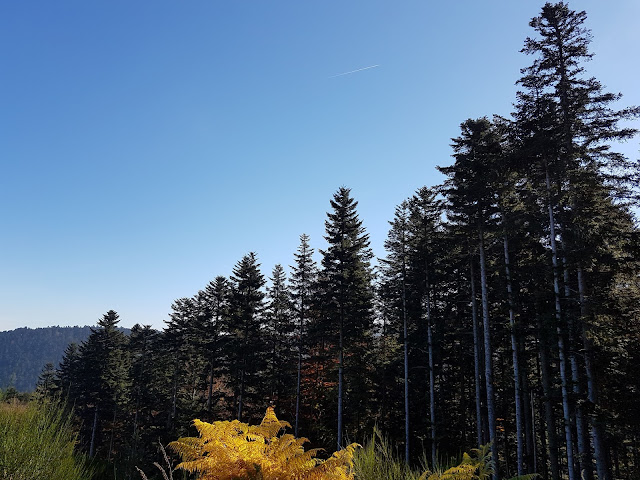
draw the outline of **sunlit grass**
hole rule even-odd
[[[0,478],[10,480],[90,480],[91,473],[85,459],[74,452],[76,436],[73,432],[69,416],[55,403],[43,401],[21,404],[13,400],[8,403],[4,402],[0,403]]]

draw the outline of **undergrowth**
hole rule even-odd
[[[10,480],[91,480],[92,472],[85,458],[74,451],[76,436],[72,429],[70,417],[56,402],[41,401],[26,403],[20,403],[14,399],[9,402],[0,402],[0,478]]]

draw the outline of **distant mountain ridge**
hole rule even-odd
[[[54,326],[34,329],[24,327],[13,330],[0,332],[0,388],[15,387],[18,391],[27,392],[35,389],[38,377],[46,363],[51,362],[57,367],[63,356],[66,347],[73,342],[79,344],[88,338],[92,327],[88,326],[61,327]]]

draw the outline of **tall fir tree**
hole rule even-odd
[[[496,161],[500,158],[501,148],[498,132],[493,124],[486,117],[475,120],[469,119],[461,124],[461,136],[453,139],[455,165],[448,167],[439,167],[440,171],[449,177],[445,183],[446,192],[454,217],[467,224],[476,237],[480,266],[480,279],[482,307],[485,379],[489,436],[493,458],[498,463],[498,442],[496,426],[496,407],[490,313],[489,290],[487,278],[487,235],[495,226],[495,214],[497,210],[496,192],[495,188],[497,172]],[[493,474],[494,480],[499,480],[499,467]]]
[[[371,344],[373,329],[373,301],[372,272],[370,264],[372,253],[369,247],[369,238],[356,211],[357,203],[350,195],[350,189],[342,186],[334,195],[330,203],[333,211],[327,213],[328,218],[325,222],[327,249],[323,251],[321,279],[327,316],[322,321],[328,322],[334,335],[332,347],[337,357],[337,442],[338,448],[342,448],[345,429],[345,398],[353,402],[348,415],[348,428],[354,432],[359,431],[367,420],[366,413],[366,405],[370,389],[367,385],[367,353]]]
[[[309,246],[309,235],[304,234],[300,235],[300,244],[294,256],[295,264],[291,267],[292,271],[291,278],[291,300],[297,326],[296,327],[297,371],[294,435],[298,437],[300,426],[300,422],[302,383],[303,353],[306,349],[305,340],[307,336],[306,328],[311,316],[313,301],[316,294],[317,273],[317,266],[313,258],[314,250]]]
[[[268,343],[267,368],[267,376],[266,380],[269,385],[269,398],[272,404],[282,413],[286,413],[286,416],[293,415],[295,410],[295,387],[296,381],[294,336],[295,326],[292,308],[291,295],[284,268],[279,264],[275,264],[267,291],[264,320],[265,325],[264,334]]]
[[[261,376],[265,373],[265,351],[267,347],[262,330],[265,294],[263,289],[266,282],[259,268],[259,264],[255,253],[251,252],[243,257],[235,266],[231,277],[232,287],[228,331],[230,336],[226,351],[229,367],[230,379],[233,383],[233,394],[237,419],[242,421],[248,409],[249,417],[260,417],[268,390],[263,384]]]

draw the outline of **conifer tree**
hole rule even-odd
[[[46,398],[51,396],[55,389],[55,378],[56,372],[53,363],[47,362],[43,368],[39,376],[36,386],[35,392],[36,396]]]
[[[415,346],[418,351],[426,351],[426,366],[428,373],[429,423],[431,449],[431,462],[435,465],[437,461],[438,433],[436,369],[436,337],[434,332],[438,315],[436,304],[440,291],[445,289],[440,285],[445,275],[442,268],[444,261],[444,240],[442,227],[443,205],[437,197],[437,190],[422,186],[409,200],[409,222],[411,254],[410,284],[414,286],[413,301],[418,304],[411,310],[418,311],[419,318],[423,319],[426,326],[426,338],[422,338],[420,343]]]
[[[382,259],[384,280],[385,283],[399,285],[399,307],[398,316],[402,327],[404,400],[405,461],[408,465],[410,461],[410,420],[409,379],[409,334],[407,297],[408,293],[408,275],[410,248],[409,243],[409,203],[405,200],[396,208],[394,220],[390,222],[391,228],[384,246],[388,253],[386,258]],[[392,290],[390,284],[386,291]]]
[[[304,340],[306,336],[306,326],[310,320],[313,298],[316,293],[315,289],[317,280],[317,267],[313,257],[314,250],[309,246],[309,235],[304,234],[300,235],[300,244],[297,251],[294,255],[295,265],[292,266],[291,282],[291,293],[292,307],[296,316],[297,328],[296,334],[297,340],[296,345],[298,357],[297,368],[296,396],[294,436],[298,437],[300,422],[301,393]]]
[[[227,373],[224,369],[223,354],[225,342],[228,338],[226,327],[228,326],[229,320],[229,312],[231,296],[231,286],[229,280],[223,276],[217,276],[213,281],[209,283],[205,289],[205,293],[209,305],[210,317],[208,321],[205,325],[205,338],[207,354],[209,359],[209,382],[207,396],[207,411],[210,417],[214,406],[214,382],[219,379]],[[220,400],[221,392],[216,392],[218,398],[215,400]]]
[[[445,183],[447,196],[453,213],[475,230],[480,262],[480,277],[483,323],[485,380],[489,434],[494,460],[498,461],[498,450],[496,430],[496,411],[494,385],[493,357],[491,341],[491,327],[489,315],[489,289],[487,279],[486,241],[488,231],[496,227],[491,225],[497,209],[495,188],[497,172],[495,162],[500,156],[500,144],[498,132],[487,117],[475,120],[469,119],[461,124],[461,136],[453,139],[454,156],[456,161],[452,167],[439,167],[440,171],[449,177]],[[500,478],[497,467],[493,475],[494,480]]]
[[[293,342],[293,335],[295,327],[292,311],[291,295],[284,269],[280,264],[276,264],[273,269],[270,284],[267,289],[265,312],[265,330],[264,334],[269,344],[269,352],[267,364],[270,387],[269,398],[272,404],[282,412],[293,413],[293,394],[295,382],[294,357],[295,350]]]
[[[132,328],[129,337],[128,349],[131,361],[130,366],[131,392],[130,392],[132,415],[130,456],[133,462],[141,458],[139,453],[140,447],[144,448],[145,444],[153,440],[154,431],[152,434],[153,420],[153,412],[156,405],[156,396],[161,393],[154,388],[154,369],[155,365],[154,344],[157,340],[158,333],[149,326],[136,324]]]
[[[129,400],[128,394],[130,390],[129,367],[129,358],[127,348],[127,338],[117,327],[119,316],[115,311],[109,310],[98,322],[87,340],[80,346],[78,375],[81,380],[77,388],[76,406],[84,420],[85,440],[88,444],[89,456],[93,456],[100,449],[106,452],[106,457],[110,459],[116,447],[115,442],[121,443],[118,414],[123,415]]]
[[[56,391],[60,393],[63,398],[76,398],[77,394],[77,384],[79,380],[80,356],[78,344],[71,342],[66,348],[64,352],[63,357],[56,370],[56,375],[54,380]]]
[[[354,404],[359,406],[349,416],[357,429],[366,419],[365,407],[368,396],[366,355],[370,345],[373,326],[373,292],[370,262],[372,255],[369,245],[369,238],[356,211],[357,203],[350,195],[350,189],[342,186],[334,195],[330,203],[333,210],[327,214],[328,219],[325,221],[327,249],[323,251],[321,280],[326,308],[326,319],[334,335],[333,347],[337,355],[338,372],[337,417],[337,439],[338,449],[343,447],[345,392],[349,393]]]
[[[206,351],[206,339],[203,334],[209,314],[205,295],[201,292],[192,297],[185,297],[175,300],[171,306],[172,310],[162,337],[166,356],[169,377],[169,402],[166,406],[167,424],[169,428],[183,428],[189,421],[188,415],[194,411],[200,411],[203,407],[206,385],[207,360]]]
[[[260,376],[265,370],[264,360],[265,343],[261,328],[263,320],[265,294],[263,288],[266,282],[259,269],[260,265],[255,254],[251,252],[243,257],[233,269],[229,324],[228,329],[230,335],[226,353],[229,364],[230,377],[233,382],[234,400],[237,409],[236,414],[238,420],[242,421],[244,413],[248,406],[252,408],[250,413],[257,416],[262,409],[262,405],[257,406],[252,402],[264,401],[265,393]]]
[[[608,141],[625,140],[636,134],[634,129],[619,127],[619,121],[639,116],[640,110],[636,107],[615,111],[611,105],[622,96],[604,92],[600,82],[585,75],[583,64],[593,56],[589,51],[590,33],[584,26],[587,13],[571,11],[565,3],[545,4],[540,15],[531,20],[530,26],[534,28],[539,37],[526,39],[522,52],[536,56],[531,66],[522,70],[524,75],[519,82],[527,91],[520,94],[520,119],[528,106],[528,116],[535,119],[546,118],[548,134],[544,135],[545,148],[536,151],[546,186],[554,279],[554,288],[563,397],[563,405],[570,480],[574,478],[572,435],[570,430],[571,414],[569,402],[568,363],[571,364],[573,383],[579,382],[577,359],[573,353],[571,342],[576,314],[562,308],[560,285],[561,279],[566,285],[570,281],[569,264],[562,265],[557,241],[565,252],[581,248],[571,242],[577,240],[570,232],[586,219],[578,217],[573,194],[584,189],[614,188],[619,196],[628,193],[630,181],[638,176],[634,166],[624,156],[611,152]],[[598,476],[602,480],[611,478],[606,456],[603,433],[598,418],[592,418],[592,436]],[[582,418],[580,404],[576,410],[580,471],[581,476],[592,477],[588,448],[582,443]],[[585,364],[586,376],[593,378],[587,353]],[[582,266],[578,263],[574,268],[580,272]],[[571,295],[571,290],[567,287],[565,293]],[[565,346],[565,334],[570,344]]]

